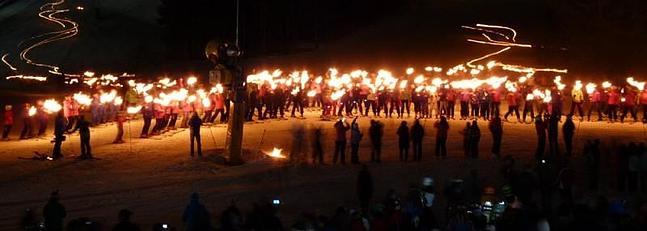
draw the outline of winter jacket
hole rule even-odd
[[[609,92],[607,101],[608,105],[618,105],[620,102],[620,94],[614,91],[610,91],[612,92]]]
[[[421,142],[424,136],[424,129],[422,125],[418,123],[415,123],[411,128],[411,138],[413,142]]]
[[[4,125],[13,125],[14,123],[14,115],[12,110],[9,110],[4,112]]]
[[[336,137],[335,141],[346,141],[346,130],[347,132],[350,128],[350,127],[347,123],[340,121],[339,121],[334,125],[336,132]]]
[[[449,125],[447,121],[439,121],[434,124],[434,127],[437,128],[436,138],[447,138],[449,127]]]
[[[358,127],[353,127],[351,130],[351,143],[354,144],[359,144],[363,136],[363,135],[359,129]]]
[[[571,93],[572,101],[575,103],[580,103],[584,101],[584,98],[583,93],[581,89],[573,89]]]

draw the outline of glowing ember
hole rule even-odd
[[[288,157],[282,154],[282,149],[276,148],[276,147],[270,152],[266,152],[265,154],[270,157],[280,159],[284,159]]]

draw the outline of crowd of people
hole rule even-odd
[[[549,114],[558,116],[571,115],[587,121],[595,121],[624,122],[628,117],[633,122],[647,122],[647,92],[644,88],[644,82],[629,81],[625,85],[615,86],[606,81],[600,86],[590,83],[583,87],[581,81],[567,88],[560,78],[549,84],[539,84],[541,79],[523,77],[515,81],[495,77],[485,80],[472,79],[451,81],[419,75],[407,74],[398,78],[381,73],[355,72],[338,77],[335,69],[317,77],[306,72],[285,76],[280,74],[272,75],[262,72],[248,76],[245,117],[248,121],[290,117],[305,117],[304,110],[308,108],[318,108],[321,112],[320,117],[327,119],[343,116],[352,117],[357,116],[377,118],[419,118],[424,119],[445,117],[449,120],[489,120],[498,116],[505,122],[532,123],[537,115]],[[4,105],[2,139],[7,140],[15,122],[15,116],[23,123],[19,138],[26,139],[45,135],[51,115],[63,110],[68,123],[67,132],[74,132],[80,116],[84,114],[93,126],[112,121],[121,122],[135,114],[141,114],[145,122],[140,137],[144,138],[180,127],[188,128],[188,121],[195,111],[205,124],[224,123],[228,121],[233,92],[221,84],[208,85],[198,84],[197,78],[162,79],[157,82],[141,83],[133,80],[108,78],[101,82],[94,77],[94,81],[84,80],[90,86],[80,83],[80,92],[65,96],[61,105],[55,100],[39,100],[34,103],[25,103],[17,111],[13,105]],[[643,117],[639,118],[640,110]],[[500,108],[506,106],[507,110]]]
[[[213,215],[201,201],[197,193],[191,194],[189,202],[181,216],[182,224],[155,223],[151,226],[153,231],[174,230],[200,231],[211,230],[452,230],[622,230],[645,230],[647,226],[647,201],[622,195],[611,197],[597,194],[597,179],[600,150],[600,141],[588,140],[584,151],[587,159],[586,190],[575,190],[582,185],[577,183],[579,173],[567,159],[552,162],[518,165],[512,156],[503,157],[495,181],[481,177],[478,170],[473,169],[464,177],[447,178],[441,183],[429,176],[401,191],[388,189],[384,198],[375,195],[376,184],[384,184],[378,179],[374,178],[366,165],[361,166],[357,175],[355,193],[356,203],[341,205],[328,216],[315,207],[309,206],[300,209],[304,212],[297,214],[286,214],[281,212],[282,200],[265,197],[252,204],[251,210],[245,213],[241,210],[236,202],[232,202],[218,215]],[[61,203],[58,191],[52,193],[48,202],[42,210],[42,219],[31,209],[26,210],[21,222],[22,230],[63,230],[65,218],[69,219],[65,230],[102,230],[104,224],[87,217],[78,217],[70,220],[65,208]],[[623,150],[618,165],[618,192],[647,192],[646,175],[640,176],[643,181],[638,184],[632,172],[624,173],[621,165],[646,159],[644,146],[630,144],[620,145]],[[113,226],[114,231],[135,231],[144,229],[131,220],[132,211],[125,209],[118,212],[118,223]],[[284,220],[288,216],[294,218],[292,224],[285,224]]]

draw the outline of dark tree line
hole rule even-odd
[[[373,23],[392,14],[408,1],[369,0],[240,0],[240,42],[247,55],[252,56],[264,54],[286,53],[318,47],[322,42],[337,38],[356,27]],[[219,39],[225,41],[233,41],[235,36],[236,6],[236,0],[160,0],[162,4],[159,9],[160,17],[159,23],[164,27],[164,38],[167,45],[167,60],[174,62],[202,59],[205,44],[212,39]]]

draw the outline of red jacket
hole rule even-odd
[[[644,91],[640,93],[640,104],[646,104],[647,106],[647,91]]]
[[[446,98],[447,96],[447,101],[450,102],[455,102],[456,100],[456,95],[455,91],[450,89],[451,90],[448,90],[447,94]]]
[[[14,123],[14,118],[13,111],[9,110],[4,112],[4,125],[13,125]]]
[[[517,106],[519,101],[519,93],[515,92],[510,92],[507,96],[507,102],[509,106]]]
[[[214,98],[214,105],[215,109],[224,109],[224,105],[225,97],[221,94],[216,94],[216,96]]]
[[[608,105],[618,105],[620,102],[620,94],[614,91],[612,91],[608,93],[608,99],[607,101]]]
[[[596,91],[598,90],[594,91],[589,97],[590,97],[590,102],[597,103],[595,102],[600,102],[601,100],[601,95],[600,91]]]
[[[624,96],[625,102],[624,100],[624,105],[629,106],[634,106],[636,101],[636,97],[635,93],[631,92],[629,92]]]
[[[492,102],[499,103],[501,102],[501,94],[498,89],[497,91],[496,89],[492,91],[491,92]]]
[[[346,130],[347,132],[350,128],[350,126],[346,123],[338,122],[334,125],[336,132],[336,141],[345,141],[346,139]]]

